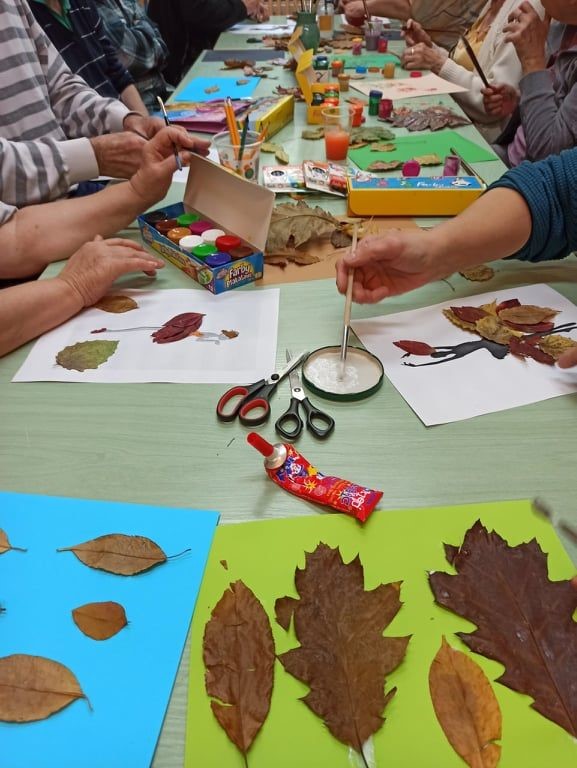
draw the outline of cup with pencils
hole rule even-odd
[[[259,133],[248,129],[248,117],[244,118],[240,127],[237,121],[231,101],[227,100],[225,104],[225,108],[228,130],[215,135],[213,139],[213,145],[217,150],[221,165],[249,181],[258,182],[260,154],[261,147],[264,140],[264,132]]]

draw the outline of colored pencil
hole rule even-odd
[[[244,121],[241,138],[239,155],[238,159],[239,165],[242,160],[244,152],[246,141],[248,129],[248,125],[249,121],[247,116]]]
[[[487,89],[490,87],[490,84],[469,42],[465,36],[461,34],[460,38],[473,65],[479,76]]]
[[[347,354],[348,342],[350,331],[350,323],[352,304],[352,297],[355,269],[349,269],[348,277],[343,323],[343,329],[341,346],[339,378],[341,381],[344,377],[346,358]],[[351,253],[355,253],[357,247],[358,237],[358,225],[355,224],[353,229]]]
[[[157,100],[161,108],[166,126],[170,127],[171,124],[166,111],[164,103],[161,97],[157,95]],[[172,142],[175,157],[178,170],[182,171],[183,168],[178,149],[176,143]]]
[[[226,111],[229,131],[232,141],[233,145],[237,147],[240,145],[240,137],[238,132],[238,128],[237,124],[231,99],[230,97],[227,97],[226,101],[227,113]]]
[[[467,173],[475,178],[484,186],[486,186],[486,182],[462,156],[458,152],[454,147],[450,147],[450,151],[454,156],[459,158],[461,165]]]

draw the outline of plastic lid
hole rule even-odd
[[[220,237],[225,235],[224,231],[220,229],[213,229],[215,228],[204,231],[201,236],[204,243],[211,244],[215,244],[216,239]]]
[[[186,250],[191,250],[196,247],[202,244],[202,238],[197,235],[193,235],[189,234],[181,239],[178,244],[182,248]]]
[[[232,235],[224,235],[217,238],[215,242],[216,247],[222,252],[228,252],[232,249],[236,248],[241,245],[241,241],[239,237]]]
[[[188,226],[192,223],[197,221],[201,218],[198,214],[194,213],[184,213],[177,217],[177,221],[179,226]]]
[[[412,159],[405,162],[402,168],[402,175],[406,177],[416,177],[420,175],[421,167],[419,161]]]
[[[383,97],[383,92],[378,90],[370,90],[369,95],[369,99],[373,98],[374,99],[378,98],[379,100]]]
[[[183,227],[177,227],[168,231],[167,236],[170,240],[176,243],[179,243],[181,239],[190,234],[190,229]]]
[[[192,234],[197,235],[202,235],[206,231],[214,228],[214,224],[212,222],[205,220],[198,220],[193,222],[189,225],[189,229]]]
[[[422,77],[422,72],[418,71],[411,71],[410,73],[410,77],[415,78]]]
[[[195,246],[192,250],[193,255],[199,258],[204,260],[208,256],[216,253],[217,249],[212,245],[206,244]]]
[[[228,253],[218,252],[207,256],[205,262],[209,266],[214,268],[223,266],[226,264],[231,263],[232,259]]]
[[[145,221],[150,224],[154,224],[160,221],[168,219],[168,215],[163,211],[154,211],[149,213],[144,216]]]

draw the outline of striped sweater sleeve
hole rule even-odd
[[[500,179],[491,185],[490,189],[505,188],[517,191],[525,200],[532,216],[532,233],[524,247],[510,258],[534,262],[564,258],[577,249],[577,197],[574,192],[577,185],[577,149],[571,149],[536,163],[525,162],[508,172]]]

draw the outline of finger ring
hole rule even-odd
[[[414,47],[411,47],[410,52],[411,56],[414,55]]]

